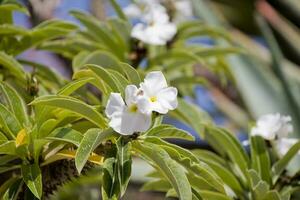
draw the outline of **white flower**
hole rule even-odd
[[[144,42],[145,43],[155,45],[164,45],[175,35],[177,30],[175,25],[171,23],[165,24],[156,24],[150,25],[148,26],[141,23],[137,24],[137,26],[136,24],[132,30],[131,36]]]
[[[149,129],[151,124],[151,113],[144,114],[139,111],[138,104],[138,99],[143,99],[137,96],[139,91],[136,86],[132,85],[128,85],[125,90],[125,99],[126,105],[124,102],[120,94],[121,93],[111,93],[110,97],[107,104],[105,112],[109,119],[110,119],[109,126],[113,128],[117,132],[123,135],[130,135],[136,132],[143,132]]]
[[[298,142],[300,140],[293,138],[282,138],[276,141],[275,142],[275,147],[274,147],[277,152],[279,156],[279,157],[283,157],[289,150],[292,146]]]
[[[178,105],[177,98],[177,89],[173,87],[168,87],[166,80],[162,72],[158,71],[154,71],[147,74],[144,80],[144,82],[140,84],[140,89],[141,91],[139,92],[142,97],[138,102],[140,110],[144,113],[148,113],[154,111],[159,112],[157,113],[165,114],[170,110],[174,110],[177,106]]]
[[[251,133],[251,135],[259,135],[268,140],[273,140],[277,138],[282,138],[288,136],[289,133],[293,131],[293,127],[290,123],[291,121],[291,117],[289,116],[282,116],[278,113],[274,114],[269,114],[261,116],[257,121],[256,126],[252,128]]]
[[[186,20],[187,18],[191,18],[193,15],[192,5],[190,1],[188,0],[179,0],[174,3],[175,5],[176,12],[175,15],[175,19],[173,19],[177,22],[180,22]]]
[[[131,33],[131,36],[144,42],[145,43],[155,45],[164,45],[170,40],[173,38],[177,31],[177,28],[175,24],[170,22],[168,14],[166,12],[165,8],[159,4],[155,4],[151,6],[150,6],[147,13],[143,15],[142,19],[145,23],[139,23],[134,26]]]
[[[140,0],[130,4],[128,6],[123,9],[124,13],[130,18],[142,18],[145,13],[153,6],[160,5],[160,4],[159,0]]]

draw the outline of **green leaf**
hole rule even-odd
[[[204,179],[207,183],[208,184],[217,191],[222,192],[220,193],[225,193],[224,186],[224,184],[221,179],[217,174],[217,173],[212,170],[207,164],[197,159],[196,156],[189,151],[178,146],[173,144],[168,143],[158,138],[154,137],[148,137],[145,141],[157,144],[162,148],[169,154],[172,159],[176,161],[183,166],[188,170],[195,174],[196,174]]]
[[[8,189],[4,194],[2,199],[5,200],[15,200],[17,199],[23,185],[23,182],[21,178],[17,178],[17,179]],[[10,180],[12,180],[11,178]],[[0,196],[1,198],[1,194]]]
[[[71,143],[77,146],[79,146],[83,138],[83,135],[79,132],[75,130],[70,128],[66,128],[62,127],[63,128],[58,128],[56,129],[45,138],[56,141],[61,141]]]
[[[199,149],[194,149],[196,150],[192,150],[192,153],[197,156],[198,159],[201,160],[202,160],[207,163],[207,162],[209,163],[213,162],[219,164],[224,167],[228,167],[226,166],[227,164],[226,160],[221,157],[215,153],[209,150]]]
[[[11,139],[13,139],[17,136],[18,132],[22,129],[22,127],[19,122],[13,114],[5,107],[1,104],[0,105],[0,124],[7,135],[6,136]]]
[[[269,190],[270,186],[265,181],[261,180],[260,175],[255,170],[251,169],[249,171],[248,169],[249,179],[249,183],[250,187],[253,192],[254,198],[257,199],[261,199],[266,195]]]
[[[110,0],[110,2],[119,18],[120,18],[126,21],[127,19],[127,18],[123,11],[122,10],[122,9],[115,0]]]
[[[238,179],[233,175],[231,171],[226,168],[222,165],[213,161],[206,161],[206,162],[215,172],[222,180],[225,184],[229,186],[236,194],[243,195],[244,190],[241,185]],[[201,161],[201,158],[200,159]]]
[[[32,102],[30,103],[33,105],[37,105],[52,106],[61,108],[66,109],[73,112],[90,121],[101,128],[105,128],[107,127],[107,123],[104,117],[92,107],[89,105],[75,98],[67,96],[66,96],[47,95],[49,96],[44,96],[37,98]]]
[[[69,12],[77,19],[88,29],[88,33],[91,34],[94,39],[99,42],[103,43],[107,49],[111,50],[118,58],[123,59],[124,57],[124,52],[122,52],[114,38],[112,34],[110,34],[110,31],[105,24],[100,22],[99,20],[92,16],[79,11],[73,11]]]
[[[29,121],[27,113],[27,108],[24,102],[24,101],[18,93],[11,87],[3,82],[0,82],[0,90],[5,98],[6,102],[10,109],[18,120],[20,124],[24,126],[29,125]]]
[[[91,79],[89,83],[93,85],[103,93],[103,95],[108,95],[112,92],[109,86],[98,76],[92,71],[90,70],[81,70],[73,74],[73,79],[77,79],[86,78],[86,79],[91,78],[93,77],[94,79],[95,80]]]
[[[224,129],[211,127],[207,127],[206,138],[211,145],[213,146],[216,151],[221,152],[229,157],[233,164],[237,166],[240,169],[241,175],[245,182],[247,179],[247,173],[249,161],[249,158],[247,154],[244,149],[239,142],[232,134],[228,132]]]
[[[9,24],[1,24],[0,27],[0,35],[2,36],[6,35],[4,36],[8,36],[23,35],[27,34],[27,29],[26,29],[22,27]]]
[[[18,177],[13,177],[9,179],[2,183],[0,189],[0,198],[3,199],[4,199],[3,197],[6,193],[12,186],[14,184],[20,180],[20,178]]]
[[[80,173],[87,161],[90,155],[93,151],[98,145],[109,137],[112,136],[112,131],[109,129],[105,131],[103,131],[100,129],[99,129],[94,128],[90,129],[85,133],[83,138],[77,150],[75,157],[75,163],[77,171]]]
[[[185,50],[177,49],[173,50],[162,53],[152,58],[151,58],[150,62],[151,66],[154,66],[163,62],[174,59],[177,60],[186,60],[190,62],[193,62],[202,63],[201,59],[194,54]]]
[[[291,147],[287,153],[279,160],[275,163],[273,164],[272,169],[273,184],[275,184],[278,179],[280,175],[285,169],[289,163],[299,151],[300,149],[300,141],[299,141]]]
[[[16,2],[3,2],[0,6],[0,11],[1,15],[0,20],[0,24],[12,24],[13,22],[13,11],[17,11],[22,12],[28,15],[29,15],[29,13],[26,8],[19,3],[15,1]]]
[[[102,67],[95,65],[89,64],[85,66],[87,67],[91,70],[102,80],[111,88],[113,92],[123,92],[119,85],[117,83],[118,81],[112,76],[110,72]]]
[[[173,187],[171,185],[167,180],[152,180],[154,181],[149,181],[144,184],[141,189],[141,191],[155,191],[166,192]]]
[[[6,138],[5,134],[0,131],[0,144],[4,143],[4,142],[8,141],[7,136]]]
[[[78,89],[88,83],[92,80],[94,79],[91,76],[90,78],[86,77],[87,78],[81,78],[73,81],[69,83],[62,88],[56,93],[59,95],[63,95],[67,96],[71,94]]]
[[[131,155],[131,143],[125,143],[124,139],[121,137],[120,137],[116,144],[117,148],[117,159],[119,170],[118,169],[119,174],[118,174],[120,182],[121,188],[120,187],[121,193],[121,197],[124,195],[131,175],[132,160]]]
[[[125,73],[127,78],[130,82],[131,83],[137,86],[142,82],[139,74],[137,70],[128,64],[126,63],[121,63],[121,65],[123,69],[124,73]]]
[[[191,103],[186,102],[183,98],[178,98],[178,108],[173,111],[169,112],[170,116],[181,121],[195,129],[200,136],[204,138],[204,126],[205,124],[209,124],[211,123],[211,119],[209,115],[197,106]]]
[[[155,136],[161,138],[174,138],[187,140],[192,141],[196,140],[195,139],[191,134],[181,129],[176,128],[170,125],[160,125],[151,129],[145,133],[145,136]]]
[[[102,199],[105,200],[115,200],[119,199],[120,187],[120,182],[118,174],[117,160],[113,157],[109,157],[111,158],[107,158],[104,163],[103,168],[102,183],[103,181],[102,188]]]
[[[192,194],[191,187],[186,176],[184,171],[183,171],[178,163],[171,159],[167,152],[157,145],[156,145],[149,143],[141,143],[135,140],[132,144],[134,149],[149,161],[155,163],[156,167],[163,173],[170,182],[173,187],[176,191],[178,195],[181,200],[191,200],[192,198]]]
[[[251,156],[252,168],[257,171],[260,175],[262,180],[266,181],[267,183],[271,183],[271,174],[270,176],[271,162],[269,156],[269,155],[265,142],[263,138],[259,136],[255,136],[250,138],[251,150]]]
[[[278,192],[279,191],[273,190],[271,190],[271,192],[270,190],[262,200],[281,200],[280,196]]]
[[[1,52],[0,50],[0,64],[3,68],[7,69],[10,73],[12,75],[25,83],[26,81],[26,74],[24,70],[23,71],[23,66],[19,63],[11,56],[7,55],[5,52]]]
[[[121,73],[122,74],[124,73],[119,61],[118,58],[111,53],[107,51],[97,50],[98,51],[90,52],[86,53],[84,58],[80,55],[85,55],[83,54],[78,54],[79,56],[76,62],[74,60],[74,64],[73,67],[75,70],[75,71],[87,64],[92,64],[100,66],[106,69],[110,69],[109,68],[117,71]]]
[[[211,191],[204,190],[200,190],[200,195],[203,199],[212,200],[231,200],[233,199],[223,194],[218,193]]]
[[[37,163],[29,165],[22,165],[21,168],[23,179],[27,186],[34,195],[39,199],[41,199],[42,195],[42,176],[41,171]]]

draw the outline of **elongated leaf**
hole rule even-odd
[[[127,188],[131,174],[132,159],[131,158],[131,143],[125,143],[125,141],[121,137],[117,142],[117,153],[118,161],[117,159],[119,170],[118,169],[119,175],[118,173],[119,178],[121,187],[120,189],[121,195],[121,198],[124,194]]]
[[[19,177],[13,177],[9,179],[8,180],[1,184],[0,191],[0,198],[3,199],[3,195],[4,197],[6,191],[9,190],[10,187],[20,179]]]
[[[110,129],[106,131],[102,132],[102,130],[100,129],[93,129],[95,128],[88,130],[84,135],[84,136],[77,150],[75,158],[75,164],[78,172],[80,173],[86,163],[88,159],[88,158],[93,151],[99,144],[112,135],[112,133]]]
[[[300,149],[300,142],[297,142],[297,143],[293,145],[285,155],[279,160],[275,163],[274,163],[272,167],[272,171],[273,183],[275,184],[281,173],[282,173],[289,163],[299,151]]]
[[[45,160],[46,161],[42,163],[41,166],[45,166],[51,163],[55,162],[59,160],[66,159],[75,159],[76,151],[74,150],[62,150],[55,154],[56,155],[51,156]],[[104,157],[98,155],[93,153],[88,157],[88,161],[89,161],[94,164],[101,165],[103,164],[104,158]]]
[[[3,128],[7,135],[6,136],[10,138],[15,138],[20,130],[22,129],[22,127],[19,122],[13,114],[5,107],[1,104],[0,105],[0,118],[1,126],[3,126]]]
[[[91,77],[89,78],[83,78],[75,80],[69,83],[59,90],[57,94],[60,95],[65,95],[67,96],[71,94],[78,89],[88,83],[92,80],[94,79]]]
[[[125,14],[123,13],[122,9],[116,1],[117,0],[110,0],[110,2],[118,16],[120,18],[124,20],[127,20],[127,18]]]
[[[150,190],[155,191],[166,192],[173,187],[171,185],[167,180],[162,180],[161,178],[160,180],[156,180],[147,182],[142,186],[141,191],[152,191]]]
[[[109,95],[112,92],[110,88],[103,80],[90,70],[81,70],[73,74],[73,79],[79,79],[84,78],[88,79],[92,77],[95,79],[93,80],[92,78],[89,83],[93,85],[98,89],[105,95]]]
[[[56,141],[62,141],[71,143],[77,146],[79,146],[83,138],[83,135],[79,132],[73,129],[69,128],[58,128],[53,131],[53,132],[48,135],[47,139],[50,139]]]
[[[265,142],[262,137],[257,136],[253,136],[255,137],[251,137],[251,154],[252,168],[256,170],[260,175],[262,180],[266,181],[267,183],[271,183],[271,177],[270,173],[271,165],[269,156],[267,148]]]
[[[16,145],[15,141],[8,141],[0,145],[0,154],[16,155]]]
[[[22,185],[23,187],[23,182],[21,178],[18,178],[8,189],[4,194],[3,196],[3,200],[16,200],[18,196],[21,191]]]
[[[10,108],[10,109],[18,120],[21,125],[28,125],[29,123],[29,121],[27,113],[27,108],[24,102],[24,101],[18,93],[11,87],[3,82],[1,83],[0,84],[0,90],[1,92],[5,98],[6,102]]]
[[[83,67],[84,65],[88,64],[92,64],[100,66],[106,69],[109,68],[117,71],[121,73],[122,74],[124,73],[119,61],[118,58],[111,53],[107,51],[98,50],[90,53],[86,53],[85,56],[85,57],[80,56],[83,54],[79,54],[79,55],[78,59],[82,59],[80,61],[74,62],[75,65],[73,66],[75,69],[76,70]]]
[[[84,118],[85,118],[101,128],[105,128],[107,127],[107,123],[104,117],[92,107],[81,101],[77,99],[68,96],[64,96],[48,95],[50,96],[46,96],[40,97],[31,102],[32,105],[37,105],[52,106],[61,108],[69,110],[76,113],[77,114]]]
[[[209,199],[222,200],[231,200],[233,199],[223,194],[218,193],[210,191],[202,190],[199,192],[201,197],[204,199],[211,200]]]
[[[270,190],[272,191],[269,191],[263,199],[264,200],[281,200],[279,193],[275,190]]]
[[[121,63],[121,65],[123,69],[124,73],[125,73],[127,78],[130,82],[131,83],[137,86],[142,82],[139,74],[138,71],[128,64],[126,63]]]
[[[200,176],[213,188],[217,191],[222,192],[220,193],[225,193],[224,186],[224,184],[219,176],[205,163],[197,159],[196,156],[187,150],[180,147],[176,145],[168,143],[158,138],[154,137],[150,137],[145,140],[148,142],[159,144],[161,148],[163,148],[170,156],[173,159],[183,166],[187,169]]]
[[[71,14],[83,24],[88,29],[90,34],[97,40],[105,45],[107,49],[109,49],[113,52],[114,52],[116,56],[122,59],[124,56],[122,51],[120,50],[118,45],[108,29],[105,25],[106,24],[102,23],[94,17],[92,16],[79,11],[71,11]]]
[[[107,70],[102,67],[95,65],[89,64],[85,66],[87,67],[91,70],[102,80],[111,88],[113,92],[123,92],[121,87],[117,84],[118,81],[114,78],[112,77],[111,73],[107,71]]]
[[[21,169],[22,173],[23,179],[27,186],[34,195],[39,199],[41,199],[42,193],[42,178],[41,171],[38,165],[39,164],[34,164],[30,165],[22,165]]]
[[[0,144],[9,140],[7,138],[5,135],[5,134],[0,131]]]
[[[105,160],[103,167],[103,173],[102,180],[103,178],[102,193],[102,199],[105,200],[115,200],[119,199],[120,187],[120,182],[118,174],[117,160],[113,157],[110,157]]]
[[[189,103],[184,100],[180,98],[178,98],[178,106],[176,110],[169,112],[170,116],[171,116],[189,125],[196,130],[198,134],[202,137],[204,137],[204,125],[207,124],[211,123],[211,120],[209,115],[197,106],[193,104]]]
[[[181,200],[191,200],[192,198],[192,194],[191,187],[185,174],[176,162],[170,158],[166,151],[165,151],[161,148],[159,146],[148,143],[140,143],[134,140],[133,145],[134,149],[145,157],[149,160],[155,163],[155,164],[167,178],[170,182],[173,187],[176,191],[178,195]]]
[[[239,142],[232,134],[228,132],[223,129],[218,128],[208,127],[208,131],[206,133],[207,138],[209,143],[214,147],[216,151],[225,153],[231,159],[233,163],[239,167],[242,173],[241,175],[242,175],[244,179],[247,179],[247,172],[248,168],[249,160],[248,156],[243,148]]]
[[[185,131],[174,127],[170,125],[160,125],[151,129],[144,134],[147,136],[154,136],[162,138],[175,138],[187,140],[194,141],[194,137],[192,135]]]
[[[11,75],[15,76],[15,77],[24,82],[26,81],[25,73],[21,64],[16,61],[13,57],[8,55],[4,52],[1,52],[0,50],[0,65],[9,71]]]

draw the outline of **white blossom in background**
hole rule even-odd
[[[173,110],[178,106],[177,97],[177,89],[173,87],[168,87],[166,80],[162,72],[158,71],[154,71],[147,74],[144,80],[144,82],[140,83],[140,88],[138,88],[134,85],[128,85],[125,90],[125,103],[120,93],[111,93],[106,108],[105,112],[110,121],[109,126],[113,128],[117,132],[123,135],[130,135],[136,132],[145,132],[150,128],[151,124],[151,116],[153,111],[155,111],[162,114],[166,114],[169,110]]]
[[[274,147],[279,156],[279,157],[283,157],[289,150],[292,146],[298,142],[300,140],[293,138],[281,138],[276,141],[275,142],[275,147]]]
[[[166,80],[162,72],[158,71],[154,71],[147,74],[144,80],[145,81],[140,84],[140,88],[143,98],[143,100],[138,102],[143,105],[138,106],[141,108],[141,112],[146,113],[148,113],[154,111],[162,114],[166,114],[169,110],[173,110],[178,106],[177,97],[177,89],[174,87],[168,87]]]
[[[149,129],[151,122],[151,113],[145,114],[141,113],[138,107],[137,100],[137,95],[138,89],[133,85],[128,85],[125,90],[125,103],[122,98],[120,93],[111,93],[110,97],[107,104],[105,112],[108,118],[110,119],[109,126],[113,128],[117,132],[123,135],[130,135],[136,132],[143,132]]]
[[[170,22],[169,17],[167,13],[165,8],[160,4],[150,4],[152,5],[147,8],[147,12],[141,17],[142,22],[136,24],[133,28],[131,34],[132,37],[137,39],[145,43],[155,45],[164,45],[170,40],[173,38],[177,31],[177,29],[176,24]]]
[[[174,3],[174,4],[176,11],[174,19],[175,22],[181,22],[189,18],[193,17],[193,12],[192,5],[190,0],[176,0]]]
[[[287,137],[289,133],[293,131],[293,127],[290,122],[291,122],[291,117],[289,116],[282,116],[278,113],[274,114],[270,114],[264,115],[259,118],[256,123],[256,126],[252,128],[251,133],[251,135],[259,135],[263,137],[264,139],[269,140],[273,140],[277,138],[282,138]]]
[[[278,113],[274,114],[269,114],[261,116],[257,121],[256,125],[251,131],[251,135],[259,135],[263,137],[264,139],[268,140],[272,140],[272,142],[273,146],[279,157],[283,157],[295,143],[297,143],[299,140],[295,138],[288,138],[289,134],[293,131],[293,127],[291,123],[291,117],[289,116],[285,116],[281,115]]]

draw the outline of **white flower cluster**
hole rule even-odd
[[[291,138],[287,138],[292,131],[293,133],[293,127],[291,123],[291,117],[289,116],[283,116],[278,113],[274,114],[270,114],[264,115],[259,118],[256,123],[256,126],[252,128],[251,133],[251,135],[259,135],[263,137],[264,139],[274,141],[276,151],[278,152],[279,156],[281,156],[285,155],[292,145],[296,143],[298,139]]]
[[[177,89],[173,87],[168,87],[166,80],[162,72],[158,71],[154,71],[147,74],[144,80],[144,82],[140,83],[140,88],[138,88],[134,85],[128,85],[125,90],[125,103],[120,93],[111,93],[110,97],[107,104],[105,112],[110,120],[109,125],[117,132],[123,135],[130,135],[136,132],[143,132],[149,129],[151,125],[151,116],[153,111],[157,112],[161,114],[166,114],[170,110],[174,110],[177,106]]]
[[[139,17],[141,20],[141,22],[136,24],[133,28],[131,34],[132,37],[137,39],[145,43],[155,45],[164,45],[173,38],[177,31],[177,28],[175,24],[171,22],[168,15],[165,7],[161,5],[158,1],[148,0],[144,0],[140,1],[145,5],[144,6],[133,4],[124,9],[126,14],[132,17]]]

